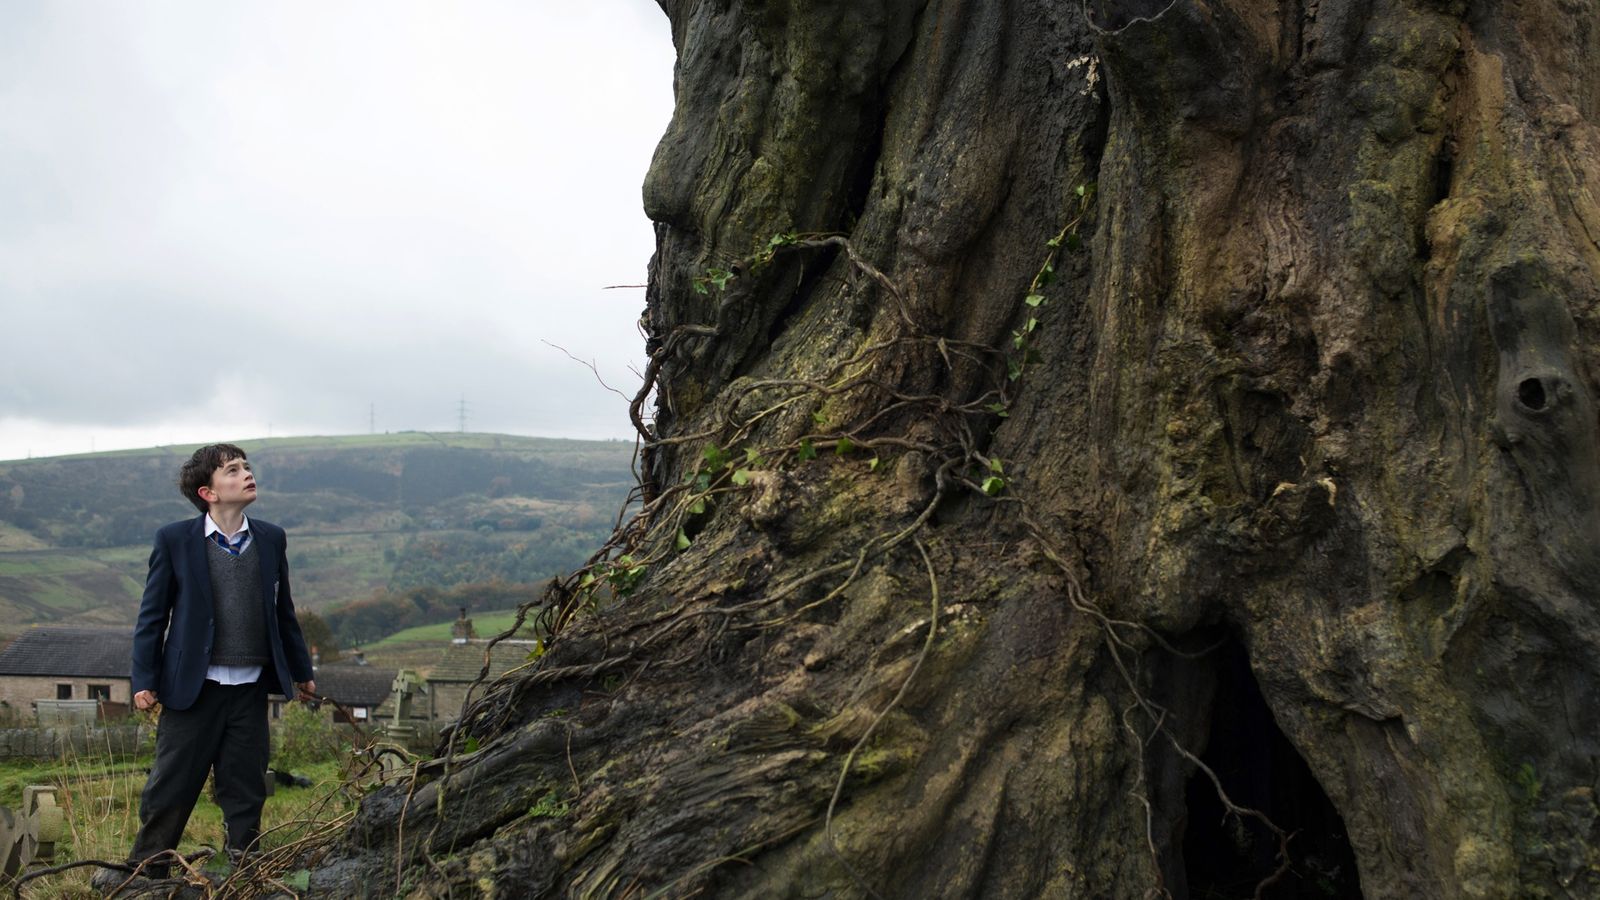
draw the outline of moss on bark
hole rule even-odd
[[[1594,404],[1600,333],[1596,118],[1600,113],[1594,2],[1466,6],[1406,0],[1041,3],[671,1],[678,108],[644,188],[659,234],[646,319],[659,365],[649,478],[667,510],[633,551],[652,562],[633,594],[569,627],[531,675],[496,686],[464,725],[485,747],[418,789],[380,792],[312,881],[324,893],[392,894],[398,876],[417,897],[479,892],[589,896],[1179,897],[1216,885],[1186,861],[1190,783],[1227,695],[1219,638],[1241,651],[1270,715],[1246,751],[1280,731],[1342,823],[1357,874],[1290,850],[1270,896],[1330,889],[1372,897],[1580,896],[1600,891],[1595,806],[1600,644],[1600,479]],[[1047,285],[1034,294],[1050,238],[1081,215]],[[522,814],[556,784],[571,810],[559,820]],[[705,475],[704,509],[671,505]],[[732,272],[724,290],[696,290],[710,267]],[[770,237],[806,232],[764,257]]]

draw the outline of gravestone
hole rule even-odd
[[[55,804],[55,788],[35,785],[24,788],[21,812],[0,806],[0,874],[9,877],[19,875],[33,860],[53,860],[56,843],[62,835],[64,822],[62,810]]]
[[[427,693],[427,683],[414,672],[408,669],[401,669],[392,683],[393,712],[389,722],[384,723],[383,730],[390,739],[408,747],[416,737],[417,730],[413,720],[413,703],[416,696]]]

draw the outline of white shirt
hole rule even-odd
[[[206,679],[224,685],[250,684],[258,680],[263,670],[264,666],[234,666],[210,665],[206,673]],[[242,517],[239,530],[231,534],[225,533],[206,513],[204,538],[209,541],[213,533],[220,533],[231,542],[242,532],[244,537],[238,548],[241,553],[250,545],[253,539],[247,517]]]

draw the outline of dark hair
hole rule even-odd
[[[181,492],[201,513],[209,512],[209,504],[199,496],[198,489],[209,485],[215,471],[234,459],[247,460],[246,452],[238,446],[226,443],[219,443],[198,448],[181,468],[178,483]]]

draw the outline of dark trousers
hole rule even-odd
[[[209,773],[214,771],[215,798],[224,815],[228,850],[251,850],[260,833],[260,818],[266,795],[264,776],[270,753],[266,684],[223,685],[206,680],[195,703],[186,710],[163,709],[158,726],[154,766],[142,794],[140,808],[141,826],[129,857],[135,862],[176,847]],[[162,875],[163,864],[152,864],[152,874]]]

